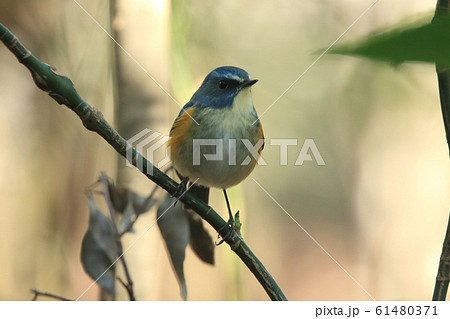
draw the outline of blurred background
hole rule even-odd
[[[447,145],[442,121],[434,65],[407,64],[396,67],[367,60],[341,56],[324,56],[268,110],[267,109],[311,64],[373,1],[369,0],[313,1],[177,1],[153,0],[77,1],[97,23],[73,0],[1,0],[0,5],[0,22],[10,29],[33,54],[70,78],[85,101],[98,108],[123,137],[128,138],[146,128],[167,134],[174,119],[208,72],[222,64],[242,67],[260,81],[253,88],[254,104],[261,117],[268,143],[262,154],[268,166],[258,167],[251,176],[341,265],[335,262],[250,178],[231,191],[233,209],[241,211],[244,238],[272,275],[290,300],[371,300],[431,300],[432,293],[448,216],[450,186]],[[0,47],[0,300],[30,300],[32,287],[76,300],[93,282],[83,271],[79,257],[82,238],[90,218],[84,190],[96,181],[101,171],[142,195],[149,194],[154,184],[130,167],[97,135],[86,130],[74,113],[58,104],[35,86],[28,72],[4,46]],[[180,300],[179,289],[157,226],[147,229],[156,219],[152,211],[139,218],[136,234],[126,234],[124,249],[148,229],[126,255],[138,300]],[[188,247],[185,272],[190,300],[268,300],[267,296],[250,272],[225,244],[216,248],[216,267],[201,263]],[[431,20],[436,1],[399,0],[380,1],[343,36],[340,42],[355,40],[375,31],[428,14]],[[314,159],[299,166],[294,165],[305,138],[313,138],[326,164],[319,167]],[[298,139],[298,145],[289,147],[287,165],[280,165],[280,148],[269,143],[272,138]],[[211,204],[225,218],[226,213],[221,192],[214,191]],[[98,300],[100,290],[95,285],[83,295],[82,300]],[[119,286],[119,299],[127,299],[125,291]],[[127,53],[115,44],[105,32],[111,34]]]

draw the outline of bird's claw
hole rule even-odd
[[[218,237],[222,237],[220,241],[217,243],[214,244],[217,246],[218,246],[222,244],[225,241],[232,237],[235,233],[235,223],[233,218],[231,217],[224,226],[219,229],[219,233]],[[220,235],[220,232],[225,228],[229,228],[228,232],[223,236]]]
[[[174,202],[173,206],[176,206],[175,205],[179,199],[183,196],[187,189],[187,184],[189,180],[186,176],[185,178],[182,179],[178,186],[176,191],[175,192],[172,196],[173,197],[176,199]]]

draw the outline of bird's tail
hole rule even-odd
[[[202,185],[197,185],[193,184],[189,190],[189,192],[193,194],[207,204],[208,204],[209,198],[209,187],[201,186]]]

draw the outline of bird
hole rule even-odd
[[[262,126],[253,103],[251,89],[258,80],[250,77],[249,73],[240,68],[232,66],[222,66],[213,70],[207,75],[199,88],[184,106],[175,120],[170,131],[168,145],[172,165],[181,180],[176,194],[181,196],[186,190],[186,185],[190,183],[189,191],[208,204],[210,188],[222,189],[227,206],[229,218],[226,225],[231,229],[226,236],[222,237],[221,244],[234,230],[234,220],[227,194],[226,189],[238,184],[248,177],[255,167],[264,147],[264,135]]]

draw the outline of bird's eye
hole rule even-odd
[[[228,87],[228,83],[224,80],[220,80],[219,83],[219,88],[222,89],[226,89]]]

